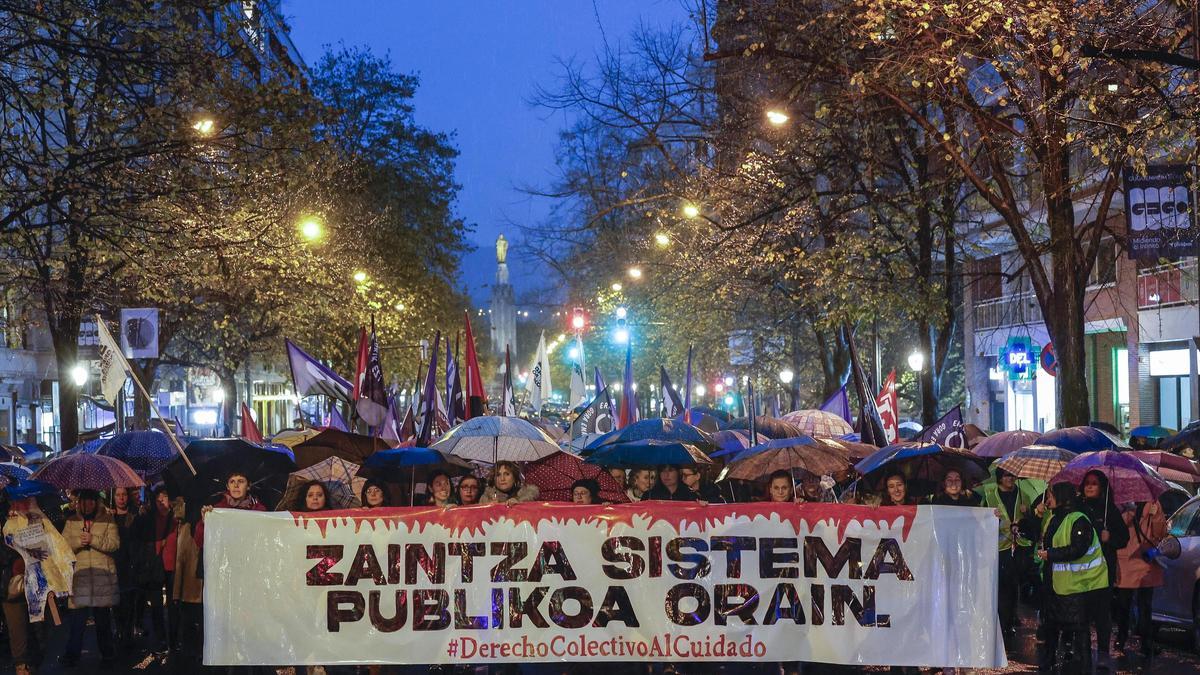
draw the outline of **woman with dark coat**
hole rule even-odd
[[[939,491],[928,499],[928,504],[942,506],[980,506],[981,498],[965,486],[961,472],[952,469],[946,472],[941,483]]]
[[[895,471],[887,476],[884,484],[885,490],[882,495],[880,506],[917,505],[919,501],[916,497],[909,495],[907,481],[903,474]]]
[[[147,510],[139,517],[133,528],[137,539],[135,557],[138,568],[140,595],[149,601],[154,648],[175,650],[178,624],[177,606],[171,599],[177,547],[178,524],[171,507],[172,496],[164,485],[154,490]]]
[[[1050,510],[1050,516],[1045,522],[1036,555],[1046,563],[1048,601],[1046,605],[1047,623],[1042,652],[1039,656],[1039,669],[1060,672],[1056,663],[1060,635],[1066,634],[1072,637],[1075,657],[1083,659],[1082,672],[1091,672],[1091,637],[1088,630],[1089,617],[1097,603],[1096,597],[1111,598],[1107,569],[1095,529],[1079,503],[1075,486],[1069,483],[1057,483],[1052,486],[1046,498],[1046,505]],[[1104,614],[1109,613],[1106,604]]]
[[[1102,666],[1110,659],[1112,638],[1112,589],[1116,584],[1118,569],[1118,552],[1129,544],[1129,530],[1112,496],[1107,476],[1099,470],[1092,470],[1085,474],[1080,486],[1082,497],[1080,510],[1087,515],[1100,543],[1108,573],[1108,589],[1101,593],[1096,593],[1091,596],[1093,603],[1089,608],[1089,615],[1097,634],[1097,653]]]
[[[698,501],[699,497],[680,480],[680,467],[675,465],[659,465],[658,470],[658,481],[656,485],[643,495],[642,500],[694,501]]]

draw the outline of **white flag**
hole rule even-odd
[[[549,367],[544,332],[542,332],[539,341],[537,353],[529,377],[526,382],[526,387],[530,395],[530,403],[535,413],[540,414],[544,402],[549,399],[551,388]]]
[[[584,357],[581,337],[577,335],[576,338],[575,355],[572,361],[571,385],[570,394],[571,398],[570,403],[571,408],[587,403],[587,383],[584,377]]]
[[[99,362],[100,366],[100,386],[103,397],[111,404],[116,404],[118,395],[124,386],[127,373],[127,366],[120,348],[106,326],[102,318],[97,315],[96,322],[98,333]]]

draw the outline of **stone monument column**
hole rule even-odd
[[[507,262],[508,243],[502,233],[496,241],[496,250],[497,268],[490,300],[490,321],[493,352],[502,358],[507,344],[514,356],[517,352],[516,337],[516,318],[515,295],[509,280],[509,272]]]

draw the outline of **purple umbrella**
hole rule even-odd
[[[1093,470],[1099,471],[1107,477],[1113,501],[1118,503],[1129,502],[1152,502],[1169,489],[1167,483],[1151,468],[1139,459],[1129,454],[1113,451],[1102,451],[1080,455],[1071,461],[1056,475],[1051,479],[1050,484],[1068,482],[1076,485],[1080,485],[1086,473]]]
[[[1041,437],[1039,433],[1025,430],[1002,431],[983,439],[970,450],[980,457],[999,458],[1025,447],[1036,444]]]
[[[144,485],[143,480],[127,464],[114,458],[95,454],[81,453],[58,457],[48,462],[32,475],[32,479],[49,483],[61,489],[82,489],[103,490],[120,487],[140,487]]]

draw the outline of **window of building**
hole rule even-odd
[[[1110,238],[1101,242],[1097,257],[1088,280],[1088,286],[1094,286],[1110,285],[1116,283],[1117,249],[1115,241]]]
[[[1001,269],[1001,256],[995,255],[977,261],[976,298],[981,301],[1000,298],[1003,294],[1003,275]]]

